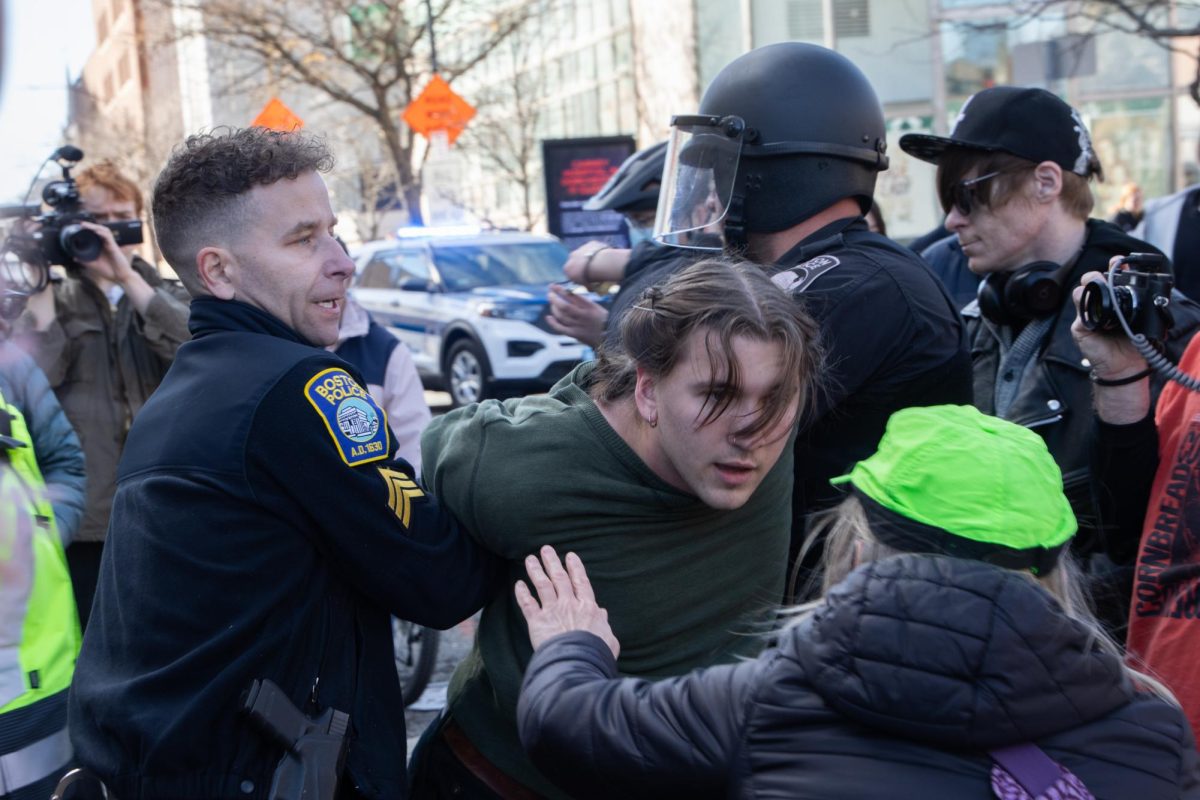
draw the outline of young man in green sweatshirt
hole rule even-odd
[[[517,737],[515,713],[522,674],[532,654],[523,619],[508,587],[524,574],[523,559],[544,544],[580,555],[623,643],[622,673],[661,678],[757,653],[763,641],[754,635],[783,593],[787,565],[793,474],[790,452],[796,425],[809,401],[820,358],[817,326],[758,266],[713,259],[700,262],[645,292],[621,322],[622,347],[602,351],[599,362],[582,364],[546,395],[467,406],[435,420],[422,442],[427,485],[485,548],[507,559],[510,581],[485,607],[473,650],[452,679],[447,714],[432,727],[413,762],[414,797],[449,796],[454,785],[468,797],[563,796],[524,756]]]

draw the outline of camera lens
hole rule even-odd
[[[1100,280],[1092,280],[1085,285],[1080,302],[1080,312],[1081,320],[1086,328],[1090,330],[1111,330],[1117,326],[1117,320],[1113,310],[1110,295],[1106,284]]]
[[[77,261],[93,261],[100,255],[104,245],[99,235],[78,224],[71,224],[63,227],[59,236],[59,241],[63,251],[73,259]]]
[[[1080,302],[1080,317],[1085,327],[1090,330],[1111,331],[1117,330],[1120,326],[1117,309],[1130,325],[1134,322],[1134,299],[1132,290],[1127,286],[1113,286],[1110,290],[1103,280],[1095,279],[1085,285]],[[1115,297],[1117,306],[1112,305]]]

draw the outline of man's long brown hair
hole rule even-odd
[[[673,371],[692,333],[704,330],[708,356],[712,367],[712,399],[705,407],[701,424],[708,424],[725,412],[738,393],[740,368],[733,351],[733,339],[740,336],[767,342],[778,342],[782,347],[784,383],[743,432],[749,436],[776,425],[789,410],[793,399],[798,395],[801,416],[809,407],[822,360],[818,325],[795,300],[771,282],[760,265],[715,258],[701,261],[671,276],[663,285],[646,289],[620,322],[620,347],[602,350],[591,383],[591,395],[598,401],[613,402],[633,395],[638,367],[659,378]]]

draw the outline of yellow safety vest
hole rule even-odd
[[[52,507],[46,496],[44,481],[32,449],[32,441],[22,413],[0,394],[0,412],[11,416],[11,436],[27,446],[7,449],[7,456],[0,454],[0,715],[34,704],[69,688],[82,638],[66,558],[55,523]]]

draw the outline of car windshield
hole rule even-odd
[[[566,279],[562,268],[569,253],[561,243],[550,241],[518,243],[433,245],[432,250],[435,264],[448,291],[468,291],[476,288],[524,284],[543,285]]]

